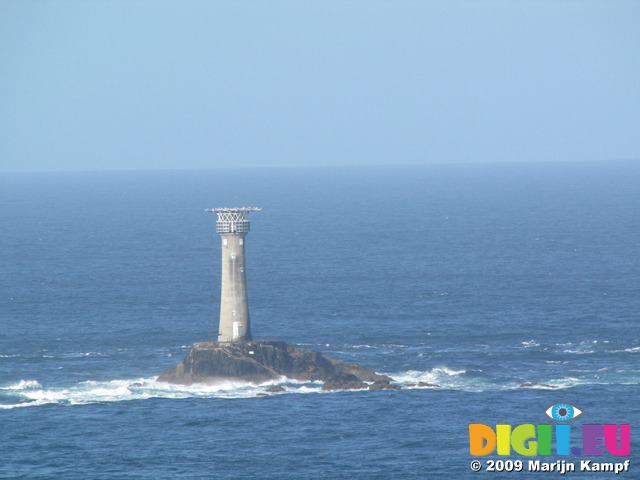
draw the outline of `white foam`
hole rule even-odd
[[[561,343],[557,343],[554,345],[558,346],[562,346],[583,345],[588,345],[597,344],[601,341],[597,340],[584,340],[577,343],[573,342]],[[604,343],[609,343],[608,341],[604,341]]]
[[[42,389],[42,385],[36,380],[21,380],[16,384],[5,387],[0,387],[0,390],[27,390]]]
[[[242,381],[223,381],[213,384],[195,384],[188,386],[159,382],[154,377],[105,381],[85,381],[66,388],[44,388],[36,380],[24,380],[0,390],[10,390],[21,397],[21,402],[0,404],[0,409],[42,405],[49,404],[72,405],[139,400],[153,398],[179,399],[184,398],[250,398],[265,393],[265,388],[271,385],[284,385],[287,393],[319,393],[322,382],[311,382],[293,381],[283,377],[257,385]]]
[[[609,350],[608,353],[640,353],[640,346],[636,347],[632,347],[620,350],[621,349],[615,350]]]
[[[581,379],[574,377],[565,377],[567,378],[552,379],[545,383],[556,386],[559,388],[568,388],[579,385],[591,384],[595,383],[591,380],[587,379]]]
[[[357,349],[364,348],[368,349],[389,348],[410,348],[406,345],[402,344],[383,344],[375,346],[374,345],[364,344],[355,344],[351,345],[346,345],[350,348]]]
[[[282,377],[257,385],[241,381],[222,381],[215,384],[196,384],[188,386],[160,382],[156,382],[156,377],[98,381],[92,380],[61,386],[43,386],[39,381],[32,379],[24,379],[12,384],[0,388],[0,409],[7,409],[50,404],[65,405],[78,405],[139,400],[154,398],[176,399],[193,398],[254,398],[265,393],[266,388],[273,385],[283,386],[286,390],[279,394],[289,394],[330,393],[321,389],[322,382],[297,381]],[[437,366],[426,371],[414,370],[386,373],[397,383],[408,388],[416,388],[420,382],[437,385],[443,389],[469,391],[484,391],[519,388],[522,382],[513,382],[506,385],[477,374],[479,370],[474,370],[475,375],[466,375],[468,371],[445,366]],[[585,376],[550,379],[537,379],[535,388],[548,388],[543,385],[550,385],[560,388],[568,388],[579,385],[610,383],[599,375],[610,375],[605,372],[593,372]],[[636,371],[616,372],[615,383],[638,383]],[[640,347],[633,347],[634,352],[640,351]]]
[[[472,383],[461,377],[467,371],[463,370],[457,370],[451,369],[445,366],[439,366],[427,371],[422,371],[412,370],[404,372],[392,373],[386,374],[399,384],[414,385],[420,382],[439,385],[442,387],[458,389],[468,387],[473,388],[470,384]]]

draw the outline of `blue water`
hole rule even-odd
[[[342,479],[487,478],[490,473],[471,473],[467,427],[471,423],[552,423],[542,412],[554,402],[570,402],[586,412],[574,422],[632,424],[632,470],[621,478],[639,478],[637,429],[640,424],[640,163],[473,164],[390,167],[351,167],[149,172],[0,174],[0,478],[51,479],[174,479],[179,478]],[[247,273],[253,335],[257,339],[279,339],[347,361],[356,361],[407,385],[422,381],[439,384],[441,388],[409,388],[398,391],[321,392],[319,384],[281,381],[287,392],[262,398],[265,387],[240,383],[185,387],[153,383],[158,374],[182,360],[192,343],[207,339],[209,318],[216,329],[220,275],[219,245],[214,216],[204,208],[245,205],[264,207],[251,215],[252,230],[247,239]],[[519,388],[530,381],[559,388]],[[608,478],[574,472],[571,478]],[[503,479],[538,475],[502,473]]]

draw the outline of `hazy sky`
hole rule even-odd
[[[180,168],[239,166],[424,163],[431,162],[640,159],[640,1],[426,1],[189,1],[51,1],[5,0],[0,3],[0,171]]]

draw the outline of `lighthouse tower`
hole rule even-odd
[[[252,340],[247,299],[245,271],[244,239],[250,228],[250,223],[247,217],[249,212],[261,210],[261,208],[253,207],[242,207],[238,208],[217,208],[205,210],[217,213],[216,232],[222,237],[222,266],[220,312],[220,318],[218,342],[239,342]]]

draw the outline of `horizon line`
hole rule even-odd
[[[628,158],[626,159],[567,159],[513,160],[460,160],[397,163],[378,163],[364,164],[360,163],[312,164],[306,165],[294,164],[272,165],[224,165],[200,167],[196,166],[190,167],[161,167],[156,166],[152,167],[116,168],[30,169],[0,169],[0,174],[75,173],[115,173],[119,172],[140,173],[163,172],[194,171],[236,170],[301,169],[344,168],[413,167],[477,165],[508,165],[561,164],[584,163],[592,164],[603,163],[629,163],[640,162],[640,158]]]

